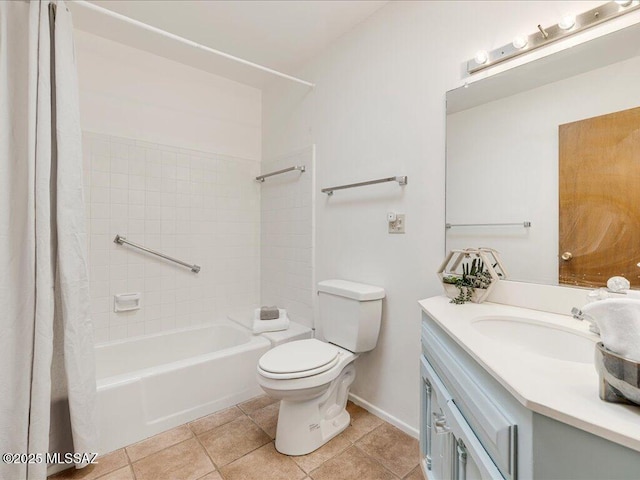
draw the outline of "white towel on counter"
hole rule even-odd
[[[286,309],[279,309],[279,318],[271,320],[260,320],[260,308],[254,309],[253,332],[254,334],[258,334],[268,332],[285,330],[289,328],[289,320],[287,314]]]
[[[610,298],[585,305],[582,310],[583,314],[590,316],[597,323],[604,346],[613,352],[640,363],[640,300],[628,298]]]
[[[640,299],[640,291],[636,290],[632,290],[628,289],[630,290],[625,290],[624,293],[626,296],[626,298]]]

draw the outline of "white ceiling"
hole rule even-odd
[[[93,0],[92,3],[210,47],[286,73],[295,71],[296,66],[320,52],[332,42],[386,4],[389,0],[316,0],[256,1],[190,0],[179,1],[137,0]],[[110,24],[108,29],[102,15],[89,15],[72,5],[75,27],[164,56],[165,46],[155,49],[149,38],[143,41],[138,33],[129,28],[118,28]],[[208,70],[205,65],[199,65],[188,60],[181,61]],[[245,82],[259,86],[264,81],[250,81]]]

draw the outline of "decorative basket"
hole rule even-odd
[[[605,347],[601,341],[596,346],[595,364],[599,377],[599,395],[602,400],[614,403],[628,403],[640,405],[640,363],[612,352]]]
[[[470,262],[476,266],[481,265],[482,273],[482,281],[477,283],[484,284],[490,282],[485,286],[477,286],[473,288],[469,301],[476,303],[482,303],[488,296],[498,280],[506,278],[507,274],[497,251],[487,248],[470,248],[461,250],[456,249],[449,251],[437,272],[439,278],[448,297],[455,300],[460,294],[460,288],[454,283],[445,281],[445,279],[453,280],[458,279],[462,279],[465,275],[465,265],[470,265]],[[467,278],[475,279],[476,277],[468,274]]]

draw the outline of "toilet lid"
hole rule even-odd
[[[259,367],[265,372],[278,375],[287,375],[288,378],[299,377],[318,374],[330,369],[337,363],[341,351],[333,345],[322,342],[316,339],[307,339],[286,343],[276,347],[265,353],[259,360]]]

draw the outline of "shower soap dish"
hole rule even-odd
[[[140,308],[141,292],[136,293],[118,294],[114,295],[114,312],[123,312],[135,310],[139,310]]]
[[[614,403],[628,403],[640,405],[640,363],[619,355],[607,349],[601,341],[596,345],[595,364],[599,377],[599,395],[602,400]]]

